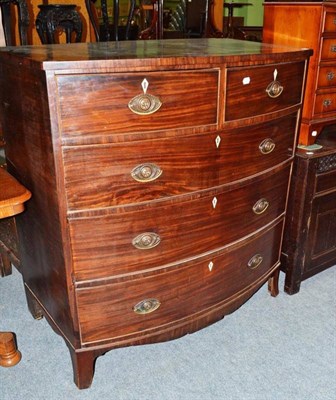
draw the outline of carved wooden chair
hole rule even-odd
[[[116,41],[121,40],[136,39],[138,35],[137,27],[134,24],[134,20],[133,20],[136,7],[136,0],[130,0],[125,20],[122,25],[120,19],[120,7],[119,0],[113,0],[113,6],[109,8],[107,0],[85,0],[85,4],[95,36],[97,42],[104,41]]]
[[[12,17],[12,6],[16,6],[18,14],[18,27],[20,42],[21,45],[25,45],[28,44],[27,33],[29,25],[29,16],[27,4],[26,0],[0,0],[0,5],[2,18],[2,22],[5,38],[6,45],[9,46],[15,45],[15,39],[13,34]]]

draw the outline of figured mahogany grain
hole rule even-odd
[[[22,272],[29,308],[34,317],[45,316],[48,322],[64,339],[71,354],[75,381],[79,388],[89,387],[93,378],[95,358],[114,348],[170,340],[205,327],[237,309],[270,278],[275,277],[279,264],[279,248],[282,238],[282,222],[286,212],[287,194],[301,104],[296,95],[301,92],[305,65],[312,51],[227,39],[185,39],[177,40],[94,43],[34,46],[0,49],[0,115],[7,146],[8,168],[33,194],[25,213],[16,219],[21,251]],[[241,89],[242,82],[236,84],[235,111],[249,117],[225,120],[226,100],[232,98],[227,76],[236,70],[258,70],[258,106],[250,105],[254,111],[243,114],[251,101],[251,91]],[[265,90],[278,64],[282,75],[284,65],[293,71],[290,84],[295,94],[285,92],[285,98],[262,110]],[[149,83],[148,92],[163,99],[163,106],[151,116],[132,116],[128,107],[129,99],[142,92],[141,83],[145,77]],[[129,169],[136,163],[153,159],[164,167],[162,178],[146,187],[129,181]],[[134,318],[131,307],[145,295],[165,296],[160,313],[152,321],[155,325],[143,321],[144,330]],[[151,250],[141,251],[132,246],[132,239],[144,231],[158,230],[163,242]],[[260,139],[271,137],[276,145],[274,151],[265,157],[259,154]],[[256,270],[246,271],[244,266],[257,250],[265,258]],[[270,201],[269,208],[262,215],[255,215],[251,209],[257,201],[265,197]],[[261,71],[273,71],[265,80]],[[120,317],[120,309],[125,310],[125,320]],[[221,137],[220,145],[216,146],[217,135]]]
[[[245,185],[234,190],[230,187],[222,187],[208,194],[199,195],[193,198],[183,197],[169,205],[169,198],[165,201],[148,203],[114,209],[109,213],[99,214],[95,216],[83,215],[79,218],[69,218],[72,245],[74,276],[77,281],[104,278],[155,268],[222,247],[254,232],[280,216],[285,210],[290,166],[286,165],[274,173],[257,178]],[[162,238],[160,244],[152,249],[140,250],[132,246],[132,240],[138,235],[147,232],[154,232]],[[265,212],[258,215],[253,212],[252,207],[260,198],[264,198],[269,202],[269,206]],[[213,207],[214,196],[217,200],[217,206]]]
[[[225,130],[210,134],[192,135],[181,135],[170,138],[153,140],[134,141],[115,144],[70,146],[63,149],[66,188],[69,211],[106,207],[148,201],[174,195],[178,195],[206,189],[253,176],[286,161],[293,156],[297,113],[295,113],[269,122],[253,126],[248,130],[244,128],[232,130]],[[132,178],[131,173],[135,167],[145,163],[153,163],[162,170],[162,175],[153,182],[138,182]],[[276,147],[268,154],[263,154],[259,147],[265,139],[271,139]],[[240,161],[238,169],[236,162],[238,157]],[[219,146],[215,144],[219,137]],[[99,170],[95,167],[99,163]]]

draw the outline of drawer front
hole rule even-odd
[[[327,38],[329,39],[324,38],[322,42],[321,59],[321,60],[334,59],[336,58],[336,35],[335,38]]]
[[[334,170],[323,173],[317,175],[316,186],[316,193],[327,191],[336,191],[336,164]]]
[[[336,12],[327,12],[325,16],[325,21],[324,32],[331,32],[336,33]]]
[[[217,124],[219,70],[206,70],[204,71],[178,71],[125,74],[83,75],[73,75],[61,76],[57,77],[62,136],[79,137],[84,134],[95,136],[112,133],[135,132],[143,132]],[[138,95],[142,96],[138,103],[143,116],[136,113],[136,106],[133,112],[128,103]],[[145,91],[146,95],[155,96],[156,100],[144,98]],[[160,107],[151,105],[158,100],[162,103]],[[146,79],[148,88],[144,83]]]
[[[284,161],[292,155],[297,113],[262,125],[225,132],[156,140],[91,146],[68,147],[63,149],[65,174],[65,186],[70,210],[104,207],[151,200],[209,188],[244,178],[259,173]],[[239,168],[235,162],[239,158]]]
[[[276,226],[252,239],[221,252],[181,264],[160,274],[103,286],[76,290],[78,309],[78,313],[82,343],[86,343],[130,336],[144,331],[148,334],[158,328],[175,322],[181,323],[183,319],[208,310],[213,306],[228,299],[255,282],[269,271],[279,261],[279,249],[282,231],[282,220]],[[141,314],[142,309],[147,312]]]
[[[176,199],[168,201],[146,203],[142,206],[133,206],[112,209],[113,214],[90,217],[69,219],[70,227],[74,270],[76,281],[104,278],[114,275],[137,272],[181,261],[185,257],[193,257],[220,248],[251,234],[272,221],[284,212],[285,208],[290,167],[286,166],[275,173],[271,173],[266,177],[260,177],[241,187],[231,190],[223,187],[210,196],[206,193],[198,192],[186,200]]]
[[[316,95],[314,114],[314,116],[326,116],[331,113],[334,114],[336,110],[336,92],[332,93],[327,93]]]
[[[328,67],[321,67],[319,71],[318,82],[318,88],[328,87],[332,87],[336,86],[336,67],[332,66]]]
[[[256,116],[280,110],[301,103],[304,62],[298,63],[290,63],[267,66],[229,69],[227,73],[226,105],[225,116],[225,120],[227,121]],[[283,89],[272,91],[268,95],[267,90],[274,81],[277,81]],[[269,97],[273,95],[278,97]]]

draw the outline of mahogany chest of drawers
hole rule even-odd
[[[1,115],[7,146],[6,150],[8,170],[33,193],[24,213],[17,218],[22,273],[29,307],[35,317],[44,316],[65,341],[72,357],[75,382],[81,389],[91,385],[95,358],[113,348],[173,339],[207,326],[238,308],[262,285],[278,273],[288,189],[293,160],[309,50],[295,50],[256,43],[217,39],[82,44],[11,48],[0,51]]]
[[[263,41],[267,43],[309,48],[313,49],[314,53],[310,61],[308,73],[299,139],[299,143],[305,145],[313,144],[323,128],[336,122],[336,1],[280,1],[272,0],[264,2],[264,16]]]

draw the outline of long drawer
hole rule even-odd
[[[171,263],[175,263],[186,257],[193,257],[219,248],[250,234],[271,222],[285,211],[290,164],[278,170],[252,180],[244,185],[234,189],[223,187],[208,192],[197,192],[192,195],[164,201],[155,201],[134,206],[112,208],[109,213],[103,212],[95,216],[69,216],[69,224],[71,236],[74,272],[76,281],[104,278],[114,275],[140,272],[143,270],[152,269]]]
[[[292,156],[296,125],[297,113],[263,124],[226,132],[156,140],[103,145],[68,147],[63,148],[65,176],[65,186],[67,194],[68,206],[70,210],[95,208],[147,201],[209,188],[251,176],[273,167]]]
[[[124,74],[65,75],[57,77],[61,129],[63,137],[80,137],[84,134],[95,136],[106,134],[128,132],[144,132],[209,125],[217,125],[218,115],[219,73],[218,68],[213,70],[189,71],[170,71]],[[133,99],[143,115],[133,111],[130,103]],[[159,102],[156,106],[155,101]]]
[[[301,103],[302,93],[302,83],[304,67],[304,62],[298,63],[287,63],[267,66],[249,67],[228,69],[227,74],[226,104],[225,113],[225,120],[228,121],[251,117],[281,110]]]
[[[191,261],[183,263],[162,273],[141,278],[128,280],[124,282],[76,290],[79,323],[82,343],[87,343],[105,340],[121,339],[142,332],[148,333],[177,322],[181,323],[184,319],[206,311],[230,298],[238,297],[239,293],[255,282],[269,271],[278,262],[283,222],[282,219],[276,226],[257,234],[251,239],[240,243],[226,250]]]

